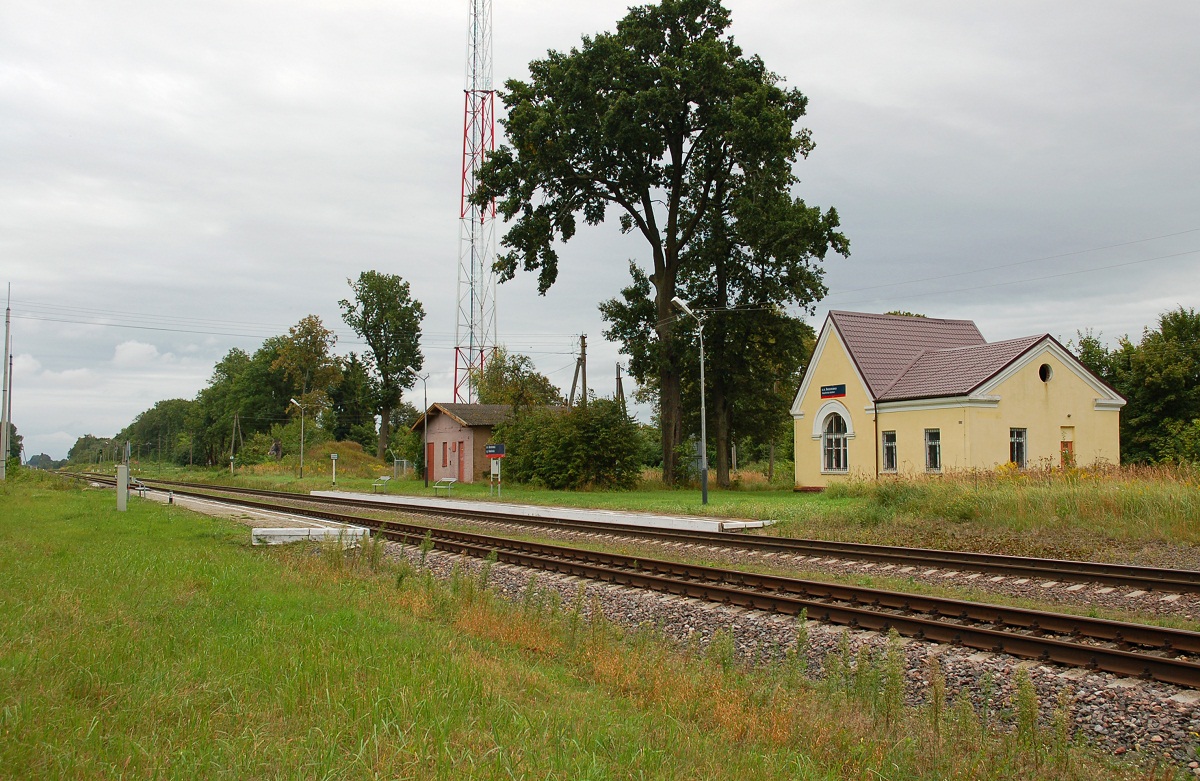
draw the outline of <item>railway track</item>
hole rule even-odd
[[[866,561],[923,568],[929,567],[1059,582],[1094,583],[1146,591],[1200,594],[1200,571],[1056,559],[1046,559],[992,554],[746,534],[737,532],[706,532],[663,529],[632,528],[628,525],[584,522],[567,519],[541,518],[515,519],[510,515],[483,511],[465,512],[460,509],[422,507],[411,512],[527,526],[611,534],[648,539],[826,559]],[[148,479],[147,484],[166,486],[173,489],[206,490],[274,498],[280,500],[351,507],[392,512],[405,512],[405,507],[394,503],[318,497],[257,489],[237,488]]]
[[[1200,689],[1200,633],[1131,623],[767,575],[537,543],[332,512],[315,508],[300,509],[246,498],[222,497],[180,486],[174,491],[262,510],[289,510],[314,517],[369,527],[384,538],[414,546],[428,540],[437,550],[480,558],[491,556],[504,563],[775,613],[797,615],[805,611],[810,618],[853,628],[883,632],[894,630],[904,636],[1147,679]]]

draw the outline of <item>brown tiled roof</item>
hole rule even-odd
[[[1043,334],[998,342],[922,352],[902,372],[890,386],[877,396],[878,401],[890,401],[936,397],[966,395],[1010,364],[1036,344],[1050,336]]]
[[[470,404],[448,403],[435,403],[429,406],[428,412],[434,415],[443,413],[449,415],[464,426],[494,426],[503,422],[511,415],[512,409],[511,405],[499,404]],[[418,417],[411,429],[416,431],[422,424],[424,415]]]
[[[892,385],[919,356],[928,351],[983,345],[985,341],[975,324],[968,320],[955,320],[835,311],[830,311],[829,317],[863,377],[872,396],[877,398]]]

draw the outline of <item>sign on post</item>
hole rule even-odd
[[[505,445],[500,443],[491,443],[485,445],[485,456],[491,460],[491,467],[489,477],[489,496],[494,486],[497,497],[501,496],[501,461],[505,456]]]
[[[338,455],[337,453],[332,453],[330,454],[332,469],[332,484],[336,486],[336,466]]]

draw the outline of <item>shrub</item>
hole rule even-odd
[[[515,418],[497,428],[494,438],[507,444],[505,471],[516,482],[540,484],[552,489],[632,489],[640,479],[642,447],[638,427],[622,410],[618,403],[610,399],[593,399],[586,405],[565,410],[549,407],[537,407],[524,410]]]

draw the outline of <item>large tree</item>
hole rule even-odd
[[[317,315],[307,315],[296,325],[291,327],[287,336],[282,338],[278,348],[278,356],[271,364],[271,370],[281,370],[294,389],[299,401],[310,414],[328,409],[329,403],[329,390],[340,379],[340,369],[331,351],[338,337],[325,326]]]
[[[482,372],[475,370],[473,376],[479,402],[487,404],[507,404],[519,409],[535,405],[559,405],[563,403],[562,393],[549,378],[538,372],[529,356],[509,352],[505,347],[498,347],[487,361]]]
[[[194,434],[190,446],[189,462],[197,456],[202,463],[220,463],[220,455],[228,453],[234,415],[239,412],[240,400],[237,386],[251,361],[250,355],[240,348],[231,348],[214,367],[208,385],[197,394],[196,403],[190,408],[186,417],[187,428]]]
[[[421,303],[411,297],[409,284],[400,277],[375,271],[364,271],[356,280],[347,280],[354,294],[354,300],[343,299],[339,302],[344,320],[367,344],[371,351],[368,357],[374,373],[376,398],[381,421],[376,456],[384,458],[390,437],[391,410],[400,403],[404,391],[416,382],[408,370],[418,371],[423,365],[423,356],[420,349],[421,326],[425,313]]]
[[[139,414],[130,424],[117,434],[116,438],[119,442],[130,441],[135,448],[140,445],[145,458],[160,461],[169,461],[175,458],[179,434],[187,430],[187,424],[190,408],[196,403],[185,399],[170,399],[157,402],[153,407]]]
[[[366,449],[374,448],[377,443],[377,431],[375,427],[375,402],[369,370],[357,354],[352,351],[348,357],[340,359],[341,380],[331,391],[332,411],[330,429],[336,441],[350,440],[358,442]]]
[[[1082,362],[1126,397],[1128,403],[1121,413],[1121,459],[1128,462],[1200,461],[1200,312],[1182,307],[1160,314],[1157,329],[1146,328],[1137,344],[1126,336],[1121,338],[1116,349],[1109,351],[1091,331],[1081,333],[1077,344],[1072,345]]]
[[[509,112],[504,124],[510,144],[501,147],[485,163],[476,197],[481,204],[495,197],[503,217],[513,223],[501,243],[507,248],[495,265],[502,280],[511,279],[518,268],[538,272],[538,290],[544,294],[558,277],[557,240],[568,241],[575,233],[579,215],[589,224],[602,223],[611,207],[619,211],[622,231],[636,231],[648,242],[651,259],[648,279],[654,290],[654,326],[659,346],[655,353],[665,482],[676,481],[676,448],[682,442],[681,393],[682,356],[677,341],[677,321],[670,302],[677,295],[681,270],[689,247],[701,234],[706,219],[744,219],[739,237],[755,253],[767,242],[783,247],[790,241],[812,251],[813,213],[829,244],[844,251],[835,211],[820,213],[790,199],[794,163],[813,148],[808,132],[796,128],[808,101],[798,90],[785,88],[757,56],[745,56],[726,33],[731,15],[717,0],[665,0],[660,4],[633,8],[612,33],[599,34],[566,54],[553,51],[530,65],[531,81],[509,80],[502,98]],[[772,224],[785,200],[807,216]]]
[[[816,338],[810,326],[799,319],[788,315],[753,294],[764,294],[762,287],[747,284],[749,277],[735,285],[724,272],[725,260],[718,260],[710,277],[686,275],[680,286],[692,302],[691,307],[704,318],[707,409],[710,453],[715,453],[716,483],[726,488],[730,483],[730,455],[734,442],[760,447],[772,457],[775,444],[785,437],[789,422],[788,409],[799,375],[811,353]],[[622,352],[630,356],[630,373],[643,387],[655,384],[654,370],[660,345],[655,334],[649,282],[640,270],[631,266],[633,283],[622,291],[621,297],[603,303],[600,310],[609,327],[604,336],[622,343]],[[690,338],[675,345],[686,361],[681,388],[686,412],[683,416],[686,431],[699,431],[699,354],[695,320],[681,318],[680,323]]]

